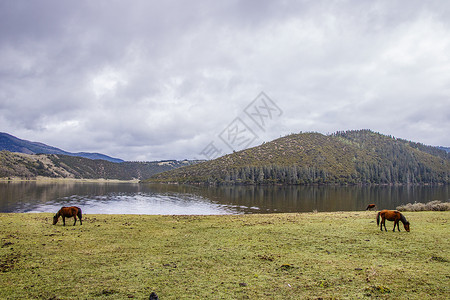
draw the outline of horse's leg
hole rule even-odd
[[[65,216],[64,215],[62,216],[63,222],[63,226],[65,226]]]
[[[395,228],[398,223],[397,222],[399,221],[395,220],[394,221],[394,225],[393,232],[395,232]]]
[[[73,226],[77,225],[76,224],[77,218],[75,214],[74,217],[74,222]]]
[[[385,231],[387,232],[386,225],[385,224],[386,220],[384,217],[382,221]]]

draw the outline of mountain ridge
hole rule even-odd
[[[186,160],[180,161],[173,160],[167,161],[139,162],[123,162],[117,163],[104,160],[93,160],[88,158],[58,154],[27,154],[2,150],[0,153],[0,178],[7,179],[17,178],[26,179],[35,179],[39,177],[57,178],[90,179],[104,179],[127,180],[144,179],[158,173],[188,165],[197,163],[200,161],[190,161]]]
[[[92,159],[99,159],[117,163],[124,162],[124,160],[117,158],[111,157],[107,155],[99,153],[80,152],[76,153],[70,152],[51,146],[45,144],[40,142],[33,142],[19,138],[7,133],[0,132],[0,151],[5,150],[11,152],[15,152],[27,154],[57,154],[82,157]]]

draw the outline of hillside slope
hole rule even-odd
[[[31,179],[40,176],[58,178],[100,179],[98,178],[123,180],[142,179],[147,178],[158,173],[197,163],[197,161],[173,161],[151,162],[128,162],[116,163],[103,160],[93,160],[85,158],[65,155],[53,154],[46,154],[34,155],[19,153],[14,153],[7,151],[0,151],[0,178],[17,177]]]
[[[65,151],[58,148],[47,145],[42,143],[29,141],[18,138],[9,134],[0,132],[0,151],[3,150],[20,153],[31,154],[59,154],[73,156],[77,156],[92,159],[101,159],[106,160],[112,162],[123,162],[123,160],[118,158],[114,158],[103,154],[97,153],[92,153],[82,152],[74,153]]]
[[[367,130],[339,132],[332,135],[325,135],[318,133],[304,133],[290,135],[259,146],[224,156],[214,160],[195,165],[166,172],[154,176],[146,182],[208,183],[213,184],[386,184],[409,183],[448,183],[450,164],[449,155],[444,151],[431,147],[387,136]]]

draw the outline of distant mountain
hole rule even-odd
[[[97,153],[88,153],[84,152],[74,153],[68,152],[55,147],[49,146],[45,144],[37,142],[33,142],[21,139],[6,133],[0,133],[0,150],[6,150],[12,152],[16,152],[28,154],[61,154],[65,155],[82,157],[92,159],[99,159],[108,161],[113,162],[123,162],[123,160],[118,158],[114,158],[103,154]]]
[[[441,147],[437,147],[438,149],[446,151],[448,153],[450,153],[450,147],[445,147],[439,146]]]
[[[56,154],[33,154],[15,153],[4,150],[0,152],[0,178],[7,178],[16,177],[28,179],[32,179],[40,176],[54,178],[100,179],[114,179],[123,180],[144,179],[152,176],[158,173],[197,163],[200,161],[174,161],[136,162],[126,162],[116,163],[98,159],[94,160],[81,157]]]
[[[217,184],[372,184],[449,184],[450,166],[450,154],[438,148],[391,137],[368,130],[341,131],[331,135],[325,135],[318,133],[309,133],[293,134],[256,147],[237,152],[203,163],[158,174],[146,181],[150,182],[196,183]]]

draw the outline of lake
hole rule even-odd
[[[434,200],[449,201],[449,186],[352,186],[348,187],[328,186],[237,186],[207,187],[180,185],[163,185],[108,182],[102,183],[74,182],[0,182],[0,212],[55,212],[62,206],[76,205],[82,208],[84,214],[138,214],[161,215],[184,215],[189,214],[202,215],[302,212],[312,212],[353,211],[364,210],[368,203],[375,203],[379,209],[394,209],[399,205],[417,202],[425,203]]]

